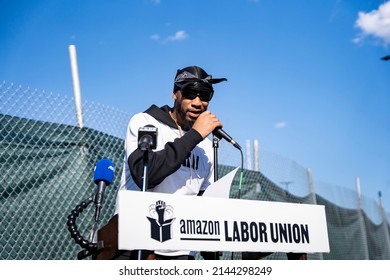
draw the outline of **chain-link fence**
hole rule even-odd
[[[61,260],[76,259],[78,254],[82,249],[71,236],[67,228],[68,215],[78,206],[96,193],[93,181],[93,169],[97,161],[103,158],[109,158],[115,165],[116,174],[113,184],[106,189],[102,216],[100,222],[102,227],[113,214],[116,192],[119,186],[124,150],[124,134],[131,114],[97,104],[87,102],[83,102],[84,127],[77,126],[73,98],[68,98],[55,94],[7,84],[3,82],[0,87],[0,186],[0,259],[12,260],[17,259],[56,259]],[[360,197],[353,191],[329,184],[313,182],[309,171],[295,162],[260,149],[260,171],[244,170],[244,179],[240,196],[244,199],[325,205],[330,246],[330,253],[318,254],[310,254],[308,259],[390,259],[390,251],[388,215],[377,202],[364,196]],[[221,141],[219,151],[219,172],[221,177],[234,168],[241,165],[241,158],[237,150],[225,141]],[[87,206],[77,219],[77,229],[84,238],[88,239],[94,222],[92,210]],[[224,252],[221,259],[241,259],[241,254]],[[231,197],[238,197],[238,178],[235,178],[231,190]],[[285,254],[275,253],[265,258],[274,259],[287,259]]]

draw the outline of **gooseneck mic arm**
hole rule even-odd
[[[115,168],[113,163],[107,159],[101,159],[96,165],[94,171],[94,181],[98,186],[97,193],[89,198],[82,202],[73,209],[68,217],[67,226],[72,238],[74,239],[77,244],[81,246],[84,250],[78,253],[77,257],[79,260],[87,257],[91,255],[95,257],[102,250],[104,246],[103,241],[97,241],[97,225],[100,217],[103,201],[105,187],[111,184],[113,180]],[[85,240],[79,232],[78,232],[76,220],[79,216],[91,203],[94,203],[96,208],[95,209],[94,225],[91,233],[90,240]]]
[[[80,214],[95,200],[91,197],[77,205],[71,212],[72,213],[68,216],[67,225],[71,236],[79,246],[83,248],[84,250],[78,253],[77,258],[79,260],[83,259],[91,255],[95,255],[103,249],[103,241],[96,242],[92,242],[85,239],[83,237],[78,230],[76,221]]]

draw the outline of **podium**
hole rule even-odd
[[[146,253],[145,258],[149,256],[148,252],[156,250],[184,250],[208,252],[222,251],[241,252],[243,259],[259,259],[275,252],[285,252],[289,259],[305,259],[306,253],[314,253],[329,252],[329,244],[324,205],[302,204],[208,197],[189,196],[149,192],[121,191],[118,194],[119,204],[119,215],[114,217],[107,226],[102,228],[97,235],[103,239],[106,248],[96,259],[111,259],[125,251],[132,252],[142,250]],[[104,254],[111,250],[110,254]]]

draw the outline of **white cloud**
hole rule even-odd
[[[354,40],[355,43],[359,43],[367,36],[371,35],[382,40],[386,45],[390,44],[390,0],[385,3],[380,5],[378,9],[367,13],[363,12],[358,12],[358,18],[355,23],[355,26],[361,29],[362,34],[358,35]]]
[[[287,122],[279,122],[275,124],[274,127],[278,129],[281,129],[286,127],[287,126]]]
[[[169,41],[180,41],[186,39],[188,36],[186,32],[182,30],[175,32],[175,35],[171,36],[170,36],[166,39]]]
[[[181,41],[186,39],[187,37],[188,39],[188,35],[185,31],[181,30],[179,31],[177,31],[174,35],[166,37],[167,38],[163,39],[158,34],[154,34],[148,37],[152,40],[157,41],[161,40],[162,43],[165,43],[171,41]]]
[[[159,40],[160,38],[161,37],[157,34],[154,34],[149,37],[151,40]]]

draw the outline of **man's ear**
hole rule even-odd
[[[177,91],[172,93],[172,98],[175,100],[177,100],[178,96],[177,98]]]

